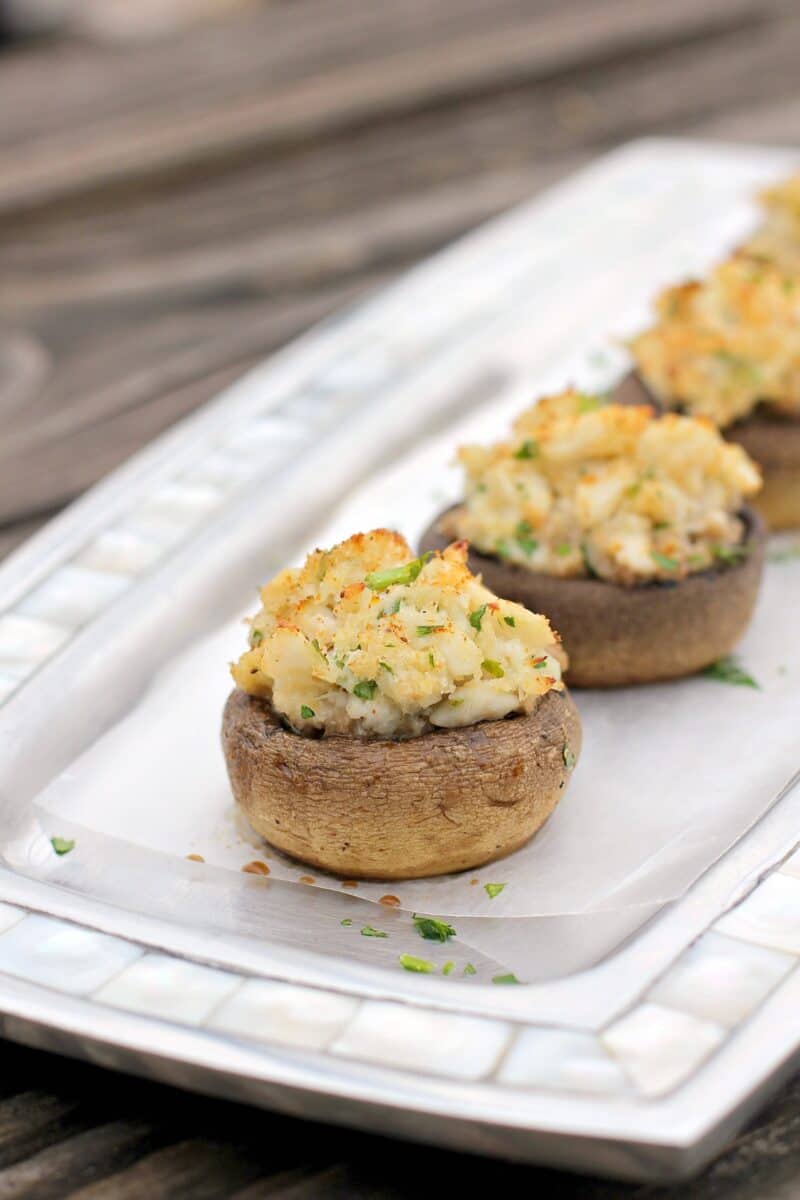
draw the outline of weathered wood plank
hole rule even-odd
[[[288,145],[455,100],[468,95],[539,78],[583,64],[598,63],[615,56],[729,28],[746,19],[757,26],[766,8],[756,0],[672,0],[671,5],[643,5],[637,0],[603,0],[602,20],[588,21],[588,9],[557,8],[518,14],[514,21],[503,26],[499,17],[479,32],[448,27],[443,44],[436,44],[434,34],[412,50],[389,50],[379,62],[370,59],[300,79],[283,79],[277,87],[262,79],[258,88],[232,97],[200,88],[166,113],[162,103],[150,110],[145,97],[138,112],[104,122],[102,91],[96,89],[94,115],[64,132],[8,146],[0,164],[0,211],[12,211],[130,179],[226,159],[232,155]],[[120,83],[116,69],[105,85],[117,91]]]

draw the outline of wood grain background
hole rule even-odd
[[[449,240],[566,174],[592,156],[632,136],[678,134],[785,143],[800,143],[800,3],[790,0],[408,0],[401,6],[367,0],[275,0],[134,51],[61,39],[0,51],[0,557],[109,469],[260,359],[329,312],[378,286]],[[99,1197],[371,1197],[544,1194],[549,1197],[779,1200],[800,1197],[800,1089],[795,1082],[722,1161],[695,1184],[676,1189],[628,1188],[426,1150],[235,1108],[0,1043],[0,1198]]]

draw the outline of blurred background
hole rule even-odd
[[[800,6],[793,0],[406,0],[400,5],[354,0],[0,0],[0,456],[0,553],[6,552],[85,487],[257,360],[327,313],[379,285],[457,235],[534,193],[624,139],[655,133],[796,143],[800,135]]]
[[[542,188],[609,147],[634,136],[672,134],[793,143],[800,140],[800,8],[795,0],[405,0],[401,5],[362,0],[0,0],[0,555],[97,478],[262,357],[326,314],[384,282],[455,236]]]
[[[800,3],[792,0],[292,0],[0,0],[0,557],[103,474],[266,355],[333,310],[376,288],[456,236],[547,186],[605,150],[636,136],[680,135],[800,145]],[[537,1180],[550,1196],[617,1197],[645,1192],[467,1159],[450,1156],[238,1109],[5,1045],[0,1073],[0,1192],[4,1197],[275,1196],[381,1197],[430,1194],[423,1180],[447,1178],[456,1191],[516,1194]],[[734,1194],[741,1200],[796,1195],[800,1085],[797,1080],[690,1194],[695,1198]]]

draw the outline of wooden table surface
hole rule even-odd
[[[599,152],[633,136],[668,133],[789,143],[800,142],[800,7],[795,0],[407,0],[398,6],[365,0],[274,0],[173,38],[128,50],[61,39],[0,50],[0,556],[103,474],[272,350],[333,309],[374,288],[457,235],[557,179]],[[792,1084],[733,1149],[696,1183],[672,1190],[631,1188],[429,1150],[239,1108],[0,1043],[0,1198],[93,1197],[369,1197],[544,1194],[550,1197],[665,1197],[782,1200],[800,1196],[800,1082]]]

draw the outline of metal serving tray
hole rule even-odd
[[[333,951],[326,938],[339,916],[321,901],[319,925],[292,944],[292,884],[275,881],[266,917],[256,879],[224,875],[194,863],[125,850],[87,835],[82,854],[55,856],[34,799],[46,784],[133,706],[163,659],[241,609],[255,582],[294,553],[321,518],[363,478],[473,406],[558,370],[590,329],[598,342],[660,286],[704,264],[739,237],[753,220],[752,190],[796,164],[790,151],[648,140],[629,145],[442,253],[375,298],[319,328],[263,365],[93,489],[0,566],[0,1029],[6,1037],[185,1086],[291,1112],[459,1148],[633,1179],[673,1179],[695,1171],[717,1153],[792,1067],[800,1046],[800,791],[791,789],[682,896],[609,951],[591,923],[576,927],[578,939],[598,939],[594,965],[530,985],[502,988],[405,973]],[[622,363],[613,347],[607,358],[587,352],[582,378],[601,387]]]

